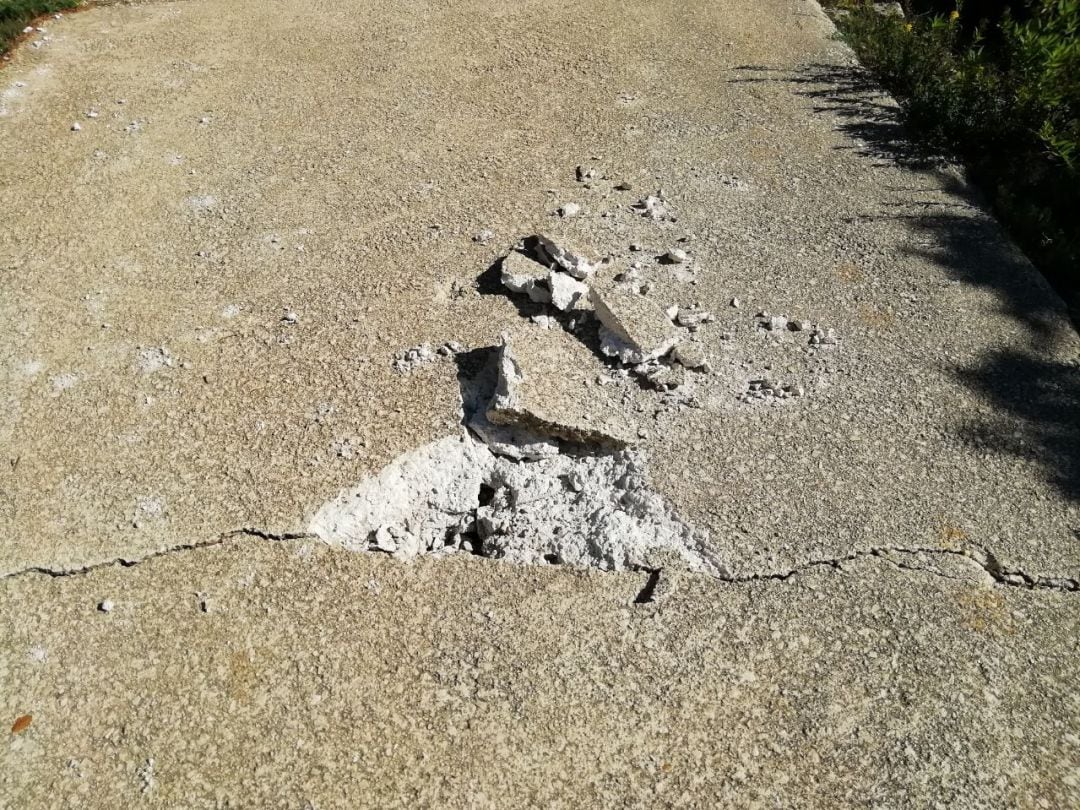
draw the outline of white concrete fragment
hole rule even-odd
[[[554,265],[579,280],[584,280],[592,276],[596,269],[595,263],[588,259],[583,251],[563,240],[557,241],[550,237],[541,234],[524,240],[525,248],[530,250],[538,261],[548,266]]]
[[[526,294],[533,302],[546,303],[551,302],[551,293],[547,286],[550,271],[546,265],[542,264],[515,250],[502,259],[500,279],[503,285],[513,292]]]
[[[567,311],[575,308],[579,300],[587,299],[589,288],[584,284],[568,274],[557,271],[552,271],[548,279],[551,303],[560,310]]]

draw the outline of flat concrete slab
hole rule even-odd
[[[4,795],[21,806],[42,807],[69,796],[85,807],[214,805],[484,808],[535,806],[864,806],[867,801],[918,806],[1020,806],[1035,796],[1054,808],[1075,805],[1077,740],[1075,670],[1080,623],[1074,594],[988,586],[977,567],[964,563],[939,575],[869,557],[839,571],[822,565],[786,580],[731,584],[694,576],[659,580],[652,603],[634,605],[647,576],[522,567],[463,558],[409,564],[298,541],[278,544],[256,540],[164,556],[127,569],[116,566],[71,578],[17,577],[0,590],[0,649],[5,669],[0,708],[9,719],[32,714],[31,726],[6,741],[0,756]],[[115,603],[108,614],[96,607],[103,598]]]
[[[558,327],[548,328],[526,325],[502,335],[498,363],[498,378],[495,393],[487,411],[487,418],[494,423],[527,430],[542,436],[578,444],[615,448],[623,448],[637,439],[637,430],[625,413],[622,398],[602,383],[608,370],[579,337]]]
[[[126,806],[144,792],[168,805],[286,796],[295,803],[434,806],[678,804],[855,804],[1077,804],[1075,668],[1080,567],[1080,343],[1059,301],[1009,242],[956,169],[916,164],[905,150],[890,100],[870,87],[815,5],[801,0],[659,3],[420,4],[354,0],[317,8],[295,1],[189,0],[106,6],[46,23],[49,39],[0,71],[0,499],[0,698],[10,724],[34,716],[7,740],[0,792],[22,805]],[[453,341],[480,352],[546,309],[505,296],[495,262],[519,238],[540,232],[634,273],[651,305],[712,311],[693,337],[713,368],[673,394],[620,381],[617,413],[639,428],[650,484],[685,522],[708,535],[720,576],[676,579],[672,571],[585,575],[557,565],[517,569],[462,555],[411,564],[272,539],[306,534],[317,509],[407,452],[462,432],[462,351],[394,367],[400,351]],[[776,318],[819,330],[763,329]],[[766,385],[800,397],[748,397]],[[693,262],[662,263],[677,248]]]

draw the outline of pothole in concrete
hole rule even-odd
[[[358,551],[381,551],[402,559],[463,552],[525,565],[561,564],[607,570],[655,570],[671,565],[719,575],[723,570],[706,551],[707,536],[680,519],[664,498],[648,486],[642,454],[628,449],[604,454],[561,454],[536,460],[514,460],[494,453],[471,435],[446,437],[400,456],[380,472],[319,508],[308,529],[327,543]]]
[[[668,502],[648,485],[645,455],[639,450],[575,443],[556,436],[531,434],[528,428],[493,426],[482,417],[499,389],[499,351],[492,349],[469,352],[458,357],[464,424],[480,424],[493,430],[446,437],[401,455],[378,473],[318,508],[308,530],[326,542],[351,550],[383,552],[404,560],[423,555],[469,553],[523,565],[557,564],[605,570],[658,570],[668,565],[721,576],[724,568],[707,552],[708,535],[680,519]]]

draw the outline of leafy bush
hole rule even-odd
[[[78,5],[79,0],[0,0],[0,53],[4,53],[29,24],[37,17],[43,15],[70,9]]]
[[[910,134],[964,160],[1014,237],[1075,308],[1080,301],[1080,0],[1029,0],[1017,4],[1015,12],[1002,2],[963,3],[943,15],[941,0],[908,0],[906,19],[877,13],[870,2],[834,2],[849,11],[838,20],[838,26],[861,60],[902,103]],[[964,19],[969,10],[980,16]]]

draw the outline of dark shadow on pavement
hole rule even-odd
[[[977,364],[953,368],[955,378],[996,408],[1002,418],[974,420],[959,430],[959,438],[988,451],[1016,456],[1037,464],[1047,479],[1069,499],[1080,499],[1080,363],[1061,352],[1059,346],[1074,338],[1067,308],[1048,283],[1011,242],[991,215],[983,196],[938,154],[912,142],[906,134],[901,109],[885,94],[867,71],[857,66],[814,63],[793,71],[757,66],[735,67],[735,83],[770,82],[788,84],[796,95],[810,99],[815,113],[832,117],[849,141],[835,148],[856,150],[860,155],[936,176],[947,199],[935,193],[931,202],[908,198],[884,206],[885,210],[858,216],[904,220],[913,233],[907,253],[939,266],[958,281],[994,291],[1005,313],[1026,326],[1028,345],[991,349]]]

